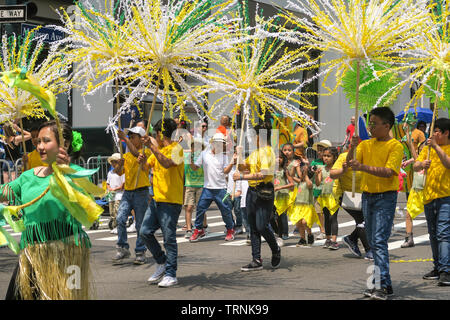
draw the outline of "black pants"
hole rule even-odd
[[[279,216],[275,210],[274,211],[274,215],[270,222],[273,229],[279,237],[286,236],[288,236],[289,231],[288,218],[286,212],[280,215]]]
[[[356,223],[356,227],[354,231],[349,235],[349,239],[355,243],[357,243],[359,238],[360,239],[366,252],[370,250],[370,248],[364,226],[360,226],[364,223],[364,217],[362,211],[358,210],[344,209],[352,216]]]
[[[338,221],[337,217],[338,213],[338,209],[332,216],[330,213],[329,209],[326,207],[323,208],[325,234],[327,235],[325,236],[336,235],[337,237],[338,231]]]
[[[264,200],[258,199],[256,189],[252,187],[249,187],[246,199],[246,209],[248,217],[248,221],[250,226],[250,235],[253,259],[261,259],[261,236],[263,236],[271,249],[272,253],[276,253],[279,249],[274,233],[270,230],[269,225],[274,205],[274,200]]]

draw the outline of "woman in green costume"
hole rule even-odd
[[[53,299],[57,300],[86,299],[90,298],[89,275],[89,249],[91,245],[88,235],[83,231],[81,223],[77,221],[54,195],[48,191],[50,180],[54,173],[51,165],[55,162],[60,165],[69,164],[71,157],[75,159],[80,148],[79,138],[74,141],[74,136],[69,126],[64,123],[63,130],[64,146],[60,146],[58,131],[55,120],[42,124],[39,129],[37,149],[43,162],[47,163],[49,167],[37,167],[25,172],[15,180],[3,185],[0,190],[0,201],[7,201],[12,205],[19,205],[27,203],[43,195],[39,200],[23,209],[20,216],[25,228],[21,235],[19,262],[15,269],[7,292],[6,299]],[[70,164],[70,168],[80,172],[81,167]]]

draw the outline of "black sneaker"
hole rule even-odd
[[[438,280],[439,278],[439,273],[438,271],[434,269],[423,276],[423,279],[428,280]]]
[[[241,266],[241,271],[246,272],[251,271],[262,270],[263,268],[262,264],[262,260],[253,259],[251,263],[242,267]]]
[[[307,244],[306,240],[302,238],[300,238],[300,239],[296,245],[297,247],[302,246],[306,246]]]
[[[376,289],[374,288],[370,289],[366,289],[363,293],[363,295],[366,297],[370,297],[368,298],[372,297],[372,296],[374,293]]]
[[[280,266],[281,258],[281,248],[279,248],[277,253],[272,254],[271,264],[273,269],[275,269],[279,267]]]
[[[389,297],[393,295],[393,290],[391,286],[387,286],[389,287],[383,287],[380,289],[375,290],[372,295],[371,298],[377,300],[388,300]]]
[[[312,245],[314,242],[314,235],[312,234],[308,234],[307,239],[307,241],[308,245]]]
[[[439,278],[438,286],[450,286],[450,273],[448,272],[441,272]]]

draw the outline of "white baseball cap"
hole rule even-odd
[[[313,147],[311,148],[316,151],[317,151],[317,146],[321,146],[325,148],[330,147],[332,147],[332,145],[330,141],[328,140],[321,140],[320,142],[314,143]]]
[[[113,162],[114,160],[117,161],[121,159],[121,155],[119,153],[115,153],[113,154],[109,157],[108,158],[107,160],[110,165],[112,160]]]
[[[222,133],[218,132],[219,133],[215,133],[212,139],[213,142],[221,142],[226,143],[226,139],[224,135]]]
[[[136,126],[135,127],[128,129],[125,130],[125,133],[128,134],[129,134],[129,132],[133,133],[138,134],[142,137],[144,137],[146,134],[146,132],[142,127]]]

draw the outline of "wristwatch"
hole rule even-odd
[[[244,176],[244,174],[242,173],[240,173],[240,180],[243,180]]]

